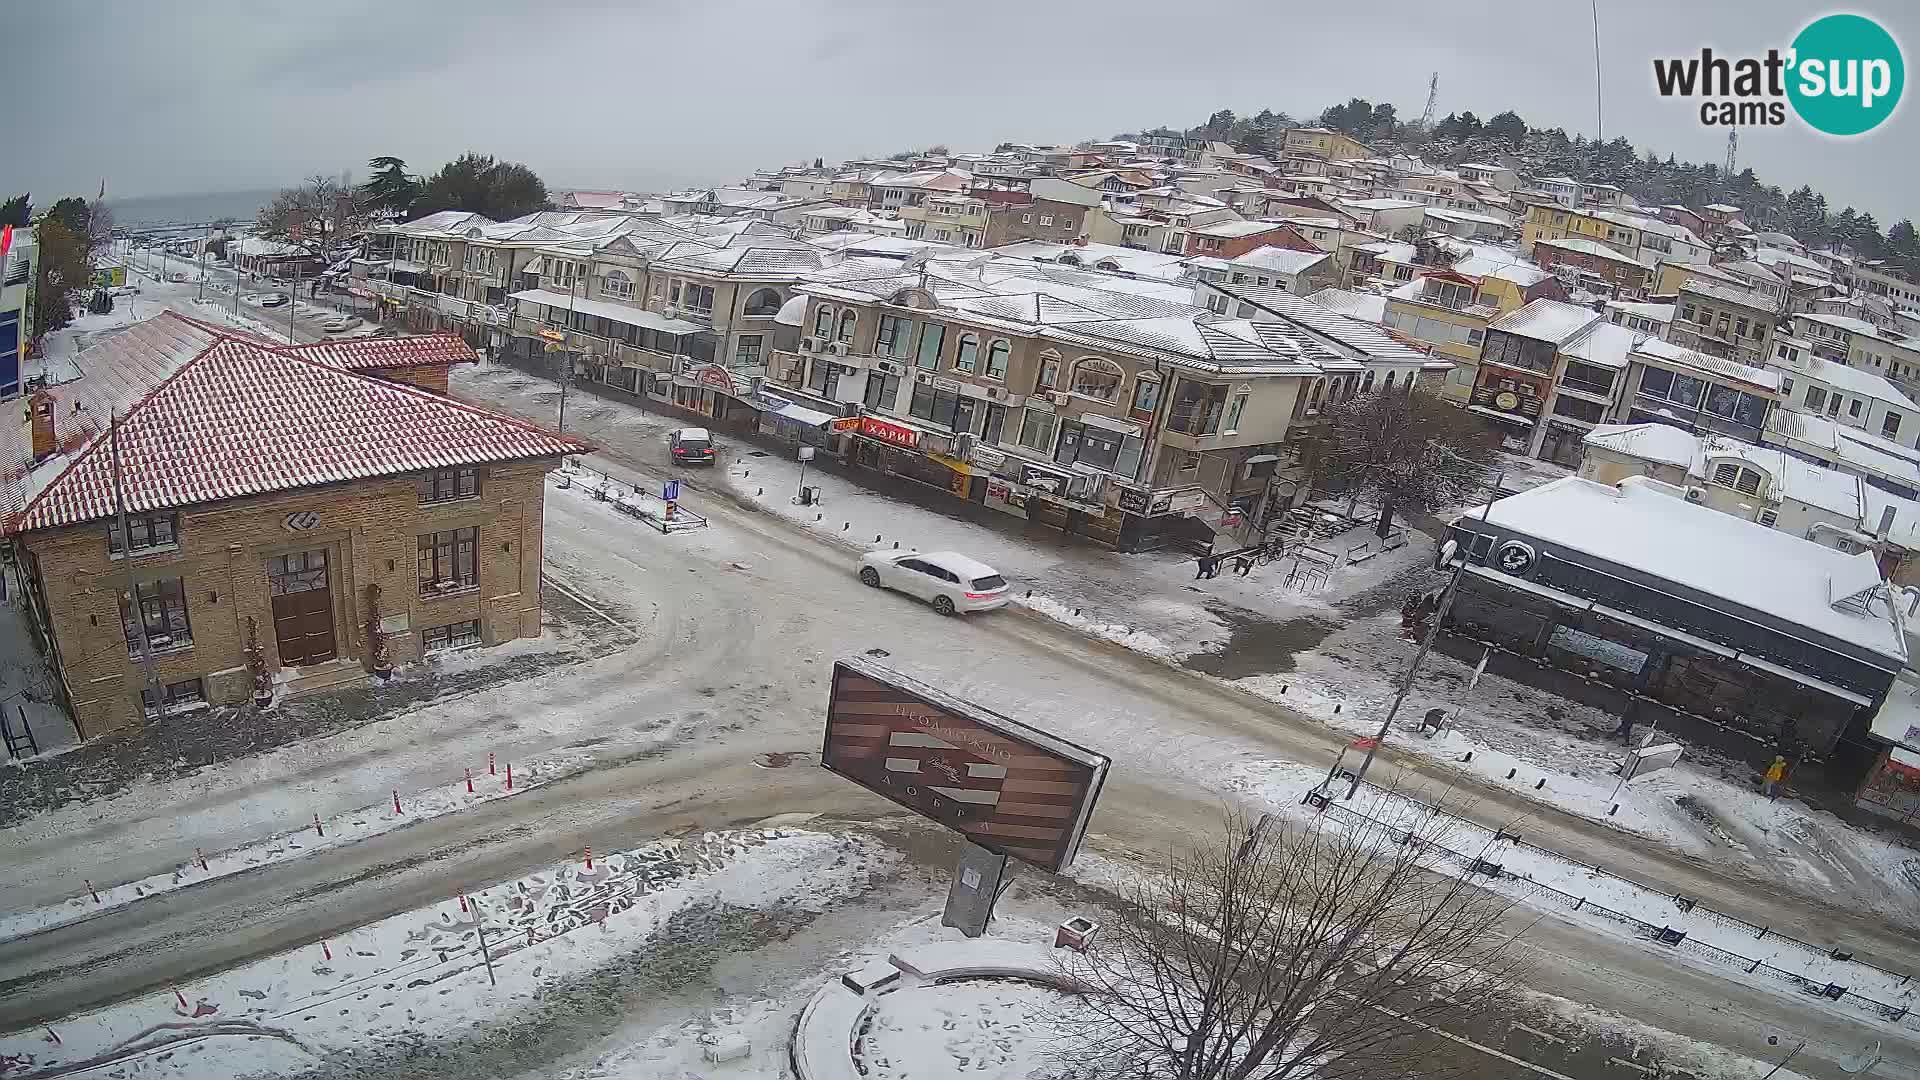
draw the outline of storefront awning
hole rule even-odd
[[[1527,428],[1534,426],[1534,421],[1522,416],[1504,412],[1482,405],[1468,405],[1468,411],[1520,427]]]
[[[509,299],[539,304],[562,310],[569,310],[671,335],[684,335],[705,332],[710,328],[696,323],[675,319],[642,308],[537,289],[510,294]]]
[[[1736,662],[1758,669],[1859,706],[1868,706],[1872,704],[1872,699],[1809,675],[1801,673],[1764,659],[1742,652],[1736,656]]]
[[[769,409],[774,413],[784,418],[798,422],[810,427],[821,427],[830,421],[837,418],[835,415],[818,411],[793,402],[785,402]]]

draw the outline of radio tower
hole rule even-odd
[[[1432,126],[1437,103],[1438,72],[1434,71],[1430,76],[1429,89],[1424,110],[1419,125],[1422,130],[1430,130]]]
[[[1738,142],[1737,129],[1729,128],[1726,152],[1723,168],[1723,175],[1730,187],[1731,181],[1735,173],[1736,166]]]

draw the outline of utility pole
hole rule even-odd
[[[129,609],[136,627],[141,660],[147,689],[153,693],[156,711],[161,705],[156,669],[134,572],[134,562],[126,513],[122,464],[119,450],[117,417],[110,412],[108,436],[116,523],[120,538],[122,568],[124,572]]]
[[[1389,733],[1392,723],[1409,692],[1418,670],[1432,646],[1449,612],[1460,582],[1469,563],[1469,551],[1462,549],[1455,552],[1458,560],[1438,608],[1419,649],[1406,670],[1395,697],[1352,782],[1345,798],[1350,799],[1355,795],[1381,745]],[[1481,518],[1483,524],[1489,519],[1492,505],[1499,497],[1505,475],[1504,471],[1498,474]]]
[[[299,284],[299,264],[297,259],[294,264],[293,281],[288,304],[288,324],[287,333],[289,340],[289,344],[298,344],[295,335],[295,311],[297,307],[297,300]]]
[[[564,351],[567,359],[567,369],[562,379],[557,428],[557,433],[564,435],[564,418],[568,388],[574,377],[574,353],[567,347]],[[568,316],[564,333],[571,333],[577,288],[584,283],[576,280],[570,280]]]

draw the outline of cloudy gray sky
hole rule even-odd
[[[984,150],[1003,140],[1068,141],[1159,124],[1194,125],[1217,107],[1306,113],[1354,95],[1395,102],[1403,119],[1419,115],[1430,71],[1440,72],[1440,111],[1516,109],[1531,123],[1591,134],[1595,124],[1589,6],[1581,0],[1320,5],[1159,0],[990,0],[922,5],[909,0],[636,0],[632,2],[449,0],[139,3],[128,0],[8,0],[7,83],[23,95],[0,118],[9,153],[0,168],[0,188],[31,191],[41,206],[63,192],[92,192],[104,176],[116,196],[237,190],[286,184],[315,171],[363,170],[368,156],[393,153],[424,172],[469,147],[530,164],[554,186],[661,187],[732,179],[758,165],[886,152],[936,142]],[[1606,131],[1663,154],[1719,162],[1725,132],[1700,126],[1695,107],[1654,94],[1650,58],[1714,48],[1737,55],[1782,46],[1818,8],[1782,0],[1604,0],[1600,5]],[[1743,130],[1741,159],[1774,184],[1812,183],[1834,203],[1874,209],[1884,224],[1913,214],[1910,178],[1919,164],[1911,103],[1865,139],[1828,140],[1797,126]],[[1909,45],[1919,40],[1920,8],[1883,1],[1850,9],[1878,17]]]

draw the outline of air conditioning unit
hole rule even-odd
[[[1685,489],[1685,499],[1689,502],[1698,503],[1703,501],[1705,493],[1704,489],[1690,486]]]
[[[799,351],[806,353],[814,353],[819,351],[819,339],[811,336],[805,336],[800,339],[799,344]]]
[[[916,372],[914,378],[917,383],[928,384],[933,381],[933,374],[926,372]]]
[[[874,367],[883,374],[894,376],[901,376],[904,372],[904,367],[900,362],[880,360],[875,362]]]
[[[836,341],[831,343],[828,350],[832,355],[839,356],[844,356],[848,355],[850,351],[850,347],[848,343],[843,341]]]
[[[1004,399],[1005,393],[1003,389],[999,387],[986,387],[986,394],[989,399],[998,400]]]
[[[1066,392],[1056,391],[1048,392],[1048,397],[1053,404],[1057,406],[1067,406],[1070,402],[1070,394]]]

